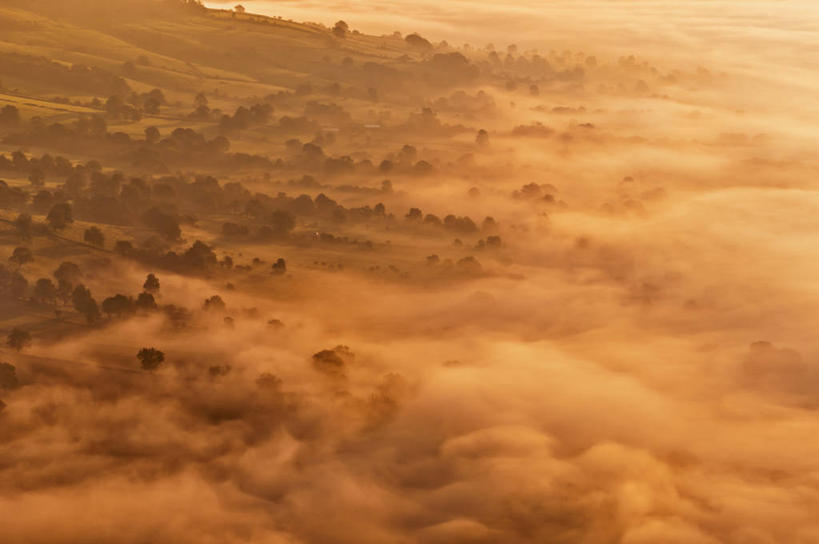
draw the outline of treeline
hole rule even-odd
[[[74,64],[69,66],[41,57],[16,53],[0,53],[0,74],[29,82],[36,86],[49,89],[57,87],[75,91],[80,94],[123,95],[130,93],[131,89],[124,79],[102,68],[80,64]]]
[[[33,118],[25,130],[12,133],[3,140],[10,145],[48,147],[74,154],[88,154],[117,161],[125,161],[142,170],[159,173],[168,171],[172,168],[194,165],[225,169],[271,168],[275,164],[263,156],[244,153],[229,153],[231,143],[224,135],[208,139],[201,133],[189,128],[177,128],[164,138],[154,126],[146,130],[144,139],[134,138],[123,132],[108,132],[106,120],[101,115],[81,118],[69,124],[59,123],[46,124],[40,118]]]

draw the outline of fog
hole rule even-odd
[[[171,7],[166,14],[129,0],[125,23],[95,4],[85,16],[50,1],[1,9],[1,102],[20,108],[19,120],[0,118],[2,255],[0,331],[10,336],[0,355],[0,393],[0,533],[3,542],[401,543],[746,544],[819,542],[819,334],[819,194],[816,187],[818,9],[810,2],[517,1],[509,5],[485,2],[243,2],[244,14]],[[78,82],[59,67],[80,63],[100,68]],[[15,70],[17,55],[38,55],[60,66],[26,58],[38,70]],[[153,367],[134,356],[150,346],[164,355]],[[292,27],[246,13],[324,24]],[[80,267],[70,280],[54,270],[67,260]],[[10,343],[15,329],[31,333],[28,343]],[[74,217],[59,221],[60,205],[69,204]],[[403,39],[417,31],[430,47]],[[236,3],[205,2],[209,8],[232,9]],[[36,280],[54,277],[54,294]],[[91,312],[79,284],[94,295]],[[329,30],[342,18],[350,30]],[[104,242],[87,234],[98,225]]]

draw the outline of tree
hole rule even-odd
[[[14,220],[13,224],[17,232],[21,238],[25,239],[29,239],[31,236],[32,227],[33,223],[31,215],[27,213],[22,213]]]
[[[203,92],[199,92],[196,96],[194,100],[194,108],[208,108],[208,100],[206,96],[205,96]]]
[[[53,230],[60,230],[64,228],[69,224],[73,222],[72,211],[70,205],[66,203],[58,203],[53,206],[49,212],[46,219]]]
[[[153,126],[145,128],[145,139],[147,143],[154,144],[159,142],[161,136],[159,131],[157,127]]]
[[[72,262],[66,261],[60,264],[53,274],[58,283],[58,289],[61,295],[66,298],[70,295],[81,278],[82,274],[79,266]]]
[[[245,11],[245,7],[239,4],[234,7],[235,12],[240,14],[244,14],[246,10]]]
[[[143,286],[144,291],[148,293],[154,294],[159,292],[160,288],[160,283],[157,277],[153,273],[149,273],[147,276]]]
[[[418,208],[411,208],[405,216],[407,220],[412,221],[418,221],[422,220],[423,216],[422,211]]]
[[[476,138],[476,144],[479,146],[484,147],[489,144],[489,136],[486,130],[482,129],[478,131]]]
[[[110,316],[114,315],[121,317],[122,315],[132,313],[134,309],[134,304],[131,298],[121,294],[117,294],[112,297],[109,297],[103,300],[102,307],[103,312],[104,312]]]
[[[408,45],[419,50],[426,51],[431,50],[433,47],[431,43],[426,39],[415,33],[405,36],[405,40]]]
[[[143,348],[137,353],[137,358],[140,362],[142,369],[146,371],[152,372],[158,368],[165,361],[165,356],[163,352],[152,347],[150,348]]]
[[[286,265],[286,261],[282,258],[278,258],[276,262],[272,265],[272,269],[273,273],[278,275],[285,274],[287,270]]]
[[[12,254],[9,258],[9,262],[13,264],[17,265],[18,268],[27,263],[33,261],[33,254],[29,248],[20,246],[15,248]]]
[[[336,22],[332,30],[334,35],[339,38],[345,38],[349,30],[349,25],[345,21],[341,20]]]
[[[22,274],[18,271],[12,271],[0,264],[0,295],[10,297],[19,298],[24,296],[28,288],[28,282]]]
[[[30,173],[28,177],[29,181],[33,187],[40,187],[44,186],[45,176],[42,170],[38,168],[34,168]]]
[[[206,299],[203,306],[205,310],[220,311],[225,311],[226,305],[222,298],[218,295],[214,295],[207,299]]]
[[[36,281],[33,294],[34,299],[42,303],[52,303],[56,300],[57,294],[57,290],[50,278],[41,278]]]
[[[7,346],[18,351],[18,352],[27,347],[31,344],[31,334],[18,328],[14,328],[7,337]]]
[[[192,246],[183,254],[183,259],[187,266],[194,270],[204,271],[217,264],[218,260],[211,247],[197,239]]]
[[[104,246],[104,234],[97,226],[93,226],[85,230],[84,235],[84,241],[90,244],[100,247]]]
[[[74,307],[78,312],[85,316],[88,323],[92,323],[98,320],[100,316],[100,313],[98,305],[96,301],[92,296],[90,290],[83,285],[79,284],[74,290],[72,294],[72,299]]]
[[[295,218],[292,213],[284,210],[277,210],[272,211],[270,218],[270,223],[274,233],[277,236],[287,236],[292,231],[295,226]]]
[[[153,295],[146,292],[144,292],[139,294],[135,302],[135,306],[138,310],[147,311],[157,310],[157,305]]]
[[[133,245],[130,241],[124,240],[118,240],[115,244],[114,249],[115,253],[123,256],[127,256],[131,255],[134,251]]]
[[[17,125],[20,121],[20,116],[18,108],[14,106],[10,105],[5,105],[0,111],[0,124],[5,125]]]
[[[9,390],[17,388],[20,385],[16,374],[16,369],[13,365],[4,362],[0,362],[0,389],[4,389]]]

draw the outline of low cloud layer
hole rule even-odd
[[[586,85],[557,87],[527,96],[492,88],[497,110],[484,118],[492,143],[480,150],[470,140],[415,137],[419,155],[439,164],[462,165],[431,177],[399,180],[384,199],[406,228],[359,227],[353,235],[379,240],[375,250],[221,243],[220,251],[245,264],[256,254],[266,259],[264,276],[254,270],[229,289],[224,282],[161,271],[161,303],[192,309],[184,329],[158,312],[0,354],[16,367],[16,384],[0,391],[0,540],[12,543],[373,543],[758,544],[819,542],[819,337],[816,333],[819,230],[813,107],[804,101],[819,37],[807,19],[819,12],[810,2],[689,2],[684,6],[659,2],[519,2],[513,6],[466,3],[418,4],[309,2],[268,4],[250,1],[244,6],[300,19],[343,19],[368,31],[417,31],[434,38],[526,47],[574,46],[580,28],[584,51],[603,66]],[[414,225],[402,216],[415,205],[427,213],[494,217],[502,242],[495,248]],[[149,268],[116,259],[107,269],[86,267],[84,280],[94,293],[137,292]],[[679,81],[642,93],[614,89],[626,50],[649,60],[660,75],[680,70]],[[142,372],[133,356],[144,346],[161,346],[168,360],[158,372]],[[288,273],[271,286],[267,270],[279,255],[287,256]],[[225,310],[204,310],[204,299],[219,293]],[[459,109],[452,122],[475,122]],[[363,203],[350,195],[336,198],[348,205]]]

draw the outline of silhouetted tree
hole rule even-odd
[[[133,245],[130,241],[124,240],[117,240],[114,247],[114,252],[120,255],[124,256],[128,256],[134,253],[134,249]]]
[[[295,218],[292,213],[284,210],[277,210],[272,211],[270,218],[270,224],[275,236],[287,236],[292,231],[295,226]]]
[[[146,292],[144,292],[139,294],[135,302],[135,306],[138,310],[147,311],[157,310],[157,305],[153,295]]]
[[[157,127],[152,126],[145,129],[145,141],[151,144],[154,144],[160,141],[161,136],[159,131]]]
[[[337,377],[344,377],[345,360],[354,357],[352,353],[347,346],[340,346],[331,349],[327,349],[317,352],[312,357],[313,365],[316,370],[329,375]]]
[[[100,313],[98,305],[95,299],[93,298],[89,289],[82,285],[77,285],[72,294],[72,300],[74,308],[85,317],[88,323],[92,323],[96,321],[100,318]]]
[[[56,300],[57,294],[57,289],[51,279],[47,278],[41,278],[36,281],[34,288],[33,299],[42,303],[52,303]]]
[[[149,273],[143,285],[143,290],[148,293],[155,294],[159,292],[160,288],[160,283],[157,277],[153,273]]]
[[[141,366],[143,370],[151,372],[157,369],[165,361],[165,356],[163,352],[153,348],[143,348],[137,353],[137,358],[140,362]]]
[[[69,224],[73,222],[72,211],[70,205],[67,203],[57,203],[50,210],[46,218],[50,226],[55,230],[60,230],[64,228]]]
[[[273,273],[278,275],[285,274],[287,270],[286,263],[285,259],[279,257],[276,262],[272,265],[272,269]]]
[[[71,294],[81,278],[82,274],[79,266],[72,262],[65,261],[61,263],[59,267],[55,270],[53,274],[58,283],[58,290],[61,296],[66,298]]]
[[[0,264],[0,295],[8,297],[20,298],[24,296],[28,288],[28,282],[22,274],[18,271],[13,271],[9,270],[4,266]]]
[[[226,305],[222,298],[218,295],[214,295],[206,299],[203,306],[205,310],[214,311],[225,311]]]
[[[30,249],[26,247],[21,246],[14,249],[12,254],[9,258],[9,262],[16,265],[18,268],[27,263],[33,261],[33,255]]]
[[[198,240],[184,253],[183,258],[187,266],[194,270],[205,271],[210,267],[217,264],[218,260],[216,255],[208,245]]]
[[[84,241],[90,244],[100,247],[104,246],[104,234],[97,226],[93,226],[85,230],[84,235]]]
[[[7,336],[7,346],[19,352],[31,344],[31,336],[28,332],[18,328],[14,328]]]
[[[134,309],[134,304],[131,298],[121,294],[117,294],[112,297],[109,297],[102,301],[102,311],[109,315],[109,317],[115,315],[118,317],[132,313]]]
[[[31,215],[27,213],[22,213],[14,220],[13,224],[19,236],[24,239],[29,239],[31,236],[31,234],[33,223]]]
[[[42,170],[38,168],[32,170],[29,174],[28,179],[33,187],[40,187],[44,186],[45,176]]]
[[[336,22],[332,30],[334,35],[339,38],[345,38],[349,30],[349,25],[345,21],[341,20]]]

